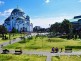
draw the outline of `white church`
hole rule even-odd
[[[8,18],[5,20],[3,25],[5,26],[5,29],[6,27],[9,32],[14,28],[18,30],[19,31],[23,31],[24,29],[24,32],[33,32],[33,25],[34,24],[30,23],[30,17],[27,15],[26,17],[25,14],[23,11],[18,8],[14,9],[13,10]]]

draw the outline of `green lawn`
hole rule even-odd
[[[0,44],[6,42],[10,40],[2,40],[2,38],[0,38]]]
[[[10,35],[10,39],[17,38],[21,36],[24,36],[24,34],[15,33],[14,35],[12,34]],[[8,37],[9,37],[9,34],[5,35]]]
[[[57,47],[60,48],[58,49],[63,48],[63,51],[65,47],[72,46],[73,48],[73,50],[80,50],[81,48],[81,40],[80,39],[74,40],[73,39],[69,40],[60,38],[54,38],[40,37],[36,37],[38,38],[34,37],[31,39],[26,39],[26,43],[23,43],[23,41],[10,45],[9,45],[5,47],[2,48],[13,49],[15,49],[17,47],[21,47],[22,49],[31,50],[45,51],[51,51],[51,48],[53,47]]]
[[[61,57],[56,56],[54,57],[52,57],[52,61],[81,61],[81,55],[80,57],[76,56],[69,56],[71,57],[65,56],[59,56]]]
[[[45,61],[46,59],[46,57],[44,56],[30,55],[16,55],[12,54],[14,55],[10,54],[0,54],[0,61]]]

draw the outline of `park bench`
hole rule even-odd
[[[22,54],[22,49],[18,47],[17,47],[14,54],[18,55]]]
[[[9,52],[9,50],[5,49],[3,51],[2,49],[2,54],[8,54]]]
[[[72,48],[65,48],[65,53],[72,53]]]

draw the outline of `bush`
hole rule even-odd
[[[60,36],[60,38],[65,38],[63,39],[67,38],[67,35],[62,35],[64,36]]]
[[[62,42],[66,40],[59,38],[48,38],[48,40],[46,41],[51,42]]]
[[[28,40],[32,40],[34,38],[32,37],[28,37]]]
[[[77,49],[81,49],[81,46],[65,46],[65,48],[70,48]]]
[[[41,46],[32,45],[26,48],[33,49],[41,49]]]
[[[8,37],[4,36],[3,38],[2,36],[2,40],[8,40]]]

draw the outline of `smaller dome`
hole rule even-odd
[[[30,18],[27,14],[26,18]]]
[[[26,19],[29,20],[30,20],[30,18],[27,14]]]

